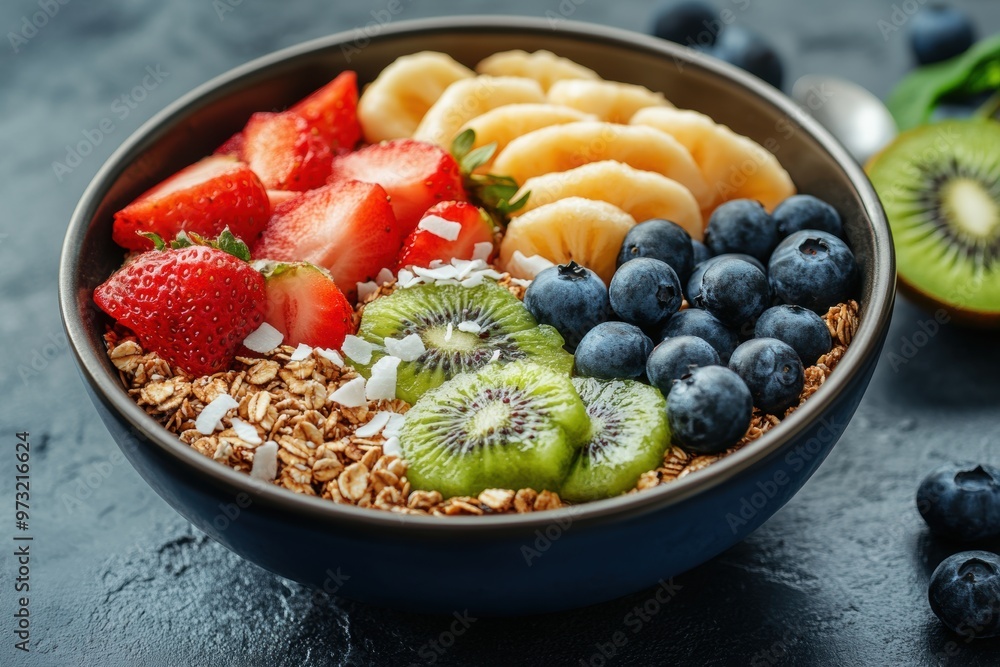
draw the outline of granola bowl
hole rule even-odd
[[[305,43],[250,62],[199,87],[151,119],[114,153],[84,193],[67,230],[60,266],[60,304],[65,327],[94,405],[125,456],[156,492],[193,524],[242,557],[277,574],[338,596],[417,611],[449,613],[457,609],[495,616],[547,612],[589,605],[635,592],[706,561],[743,539],[786,503],[820,465],[847,426],[871,378],[886,335],[894,297],[895,276],[892,243],[882,208],[864,173],[831,136],[779,92],[747,74],[690,50],[631,32],[565,21],[554,28],[546,20],[502,17],[459,17],[393,23],[361,47],[349,31]],[[609,79],[638,84],[665,93],[677,106],[701,111],[767,147],[791,175],[799,191],[823,198],[839,209],[860,270],[859,302],[827,316],[827,323],[841,344],[834,373],[814,378],[821,388],[772,430],[762,421],[756,438],[724,456],[670,455],[647,488],[611,498],[569,506],[541,496],[495,497],[434,506],[426,497],[397,512],[374,510],[290,490],[223,465],[183,441],[134,401],[106,350],[109,318],[93,305],[93,290],[121,264],[122,252],[111,241],[112,214],[154,184],[223,142],[256,110],[283,107],[349,67],[366,83],[397,57],[429,49],[441,51],[470,66],[490,54],[507,49],[548,50],[572,59]]]

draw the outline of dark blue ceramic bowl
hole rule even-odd
[[[279,575],[360,601],[430,612],[465,610],[485,614],[517,614],[568,609],[615,598],[650,586],[708,560],[747,536],[785,503],[821,464],[850,420],[869,382],[885,337],[894,295],[894,262],[889,230],[878,200],[861,169],[828,134],[779,92],[734,68],[672,44],[633,33],[564,21],[479,17],[393,23],[360,45],[354,33],[343,33],[297,46],[249,63],[198,88],[149,121],[108,160],[85,193],[69,225],[61,260],[60,301],[65,327],[96,408],[125,455],[156,492],[196,526],[243,557]],[[91,291],[120,264],[121,252],[111,241],[112,213],[165,176],[202,156],[242,126],[251,112],[287,105],[349,67],[367,82],[398,56],[428,49],[443,51],[470,65],[495,51],[548,49],[589,66],[606,77],[662,90],[677,106],[698,109],[769,147],[793,176],[800,190],[828,199],[844,214],[847,234],[863,269],[861,326],[847,354],[825,385],[782,425],[729,458],[667,485],[640,493],[551,512],[515,516],[441,518],[404,516],[341,505],[258,483],[199,454],[163,429],[128,397],[104,351],[101,338],[106,320],[92,305]]]

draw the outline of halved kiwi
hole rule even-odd
[[[883,203],[893,233],[900,285],[915,301],[933,308],[945,308],[956,321],[972,325],[1000,327],[1000,123],[986,119],[948,121],[919,127],[902,134],[867,165],[867,171]]]
[[[554,327],[539,324],[525,307],[510,291],[488,279],[481,285],[469,288],[450,284],[430,284],[398,289],[390,295],[374,300],[365,307],[357,335],[376,346],[370,364],[358,367],[359,372],[368,377],[370,366],[387,354],[384,347],[386,338],[402,339],[414,333],[421,337],[426,350],[416,360],[402,362],[397,369],[397,397],[412,404],[424,393],[461,373],[479,370],[492,362],[501,364],[528,358],[568,375],[572,369],[573,357],[563,349],[564,340]]]
[[[528,361],[517,362],[459,375],[423,395],[407,414],[400,435],[401,447],[409,465],[407,475],[414,488],[439,491],[445,496],[476,496],[487,488],[556,490],[588,432],[589,422],[585,408],[569,376]]]

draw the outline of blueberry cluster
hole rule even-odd
[[[832,348],[832,339],[820,314],[853,295],[858,271],[853,254],[843,240],[841,217],[832,206],[808,194],[788,198],[770,214],[756,201],[735,200],[719,206],[709,219],[704,244],[692,240],[683,228],[669,220],[655,219],[636,224],[624,238],[613,277],[607,289],[596,273],[572,263],[541,271],[526,291],[524,303],[538,321],[558,328],[575,357],[575,370],[578,375],[608,379],[640,379],[658,388],[668,399],[668,416],[675,443],[693,452],[716,453],[736,444],[749,426],[753,407],[779,417],[798,403],[804,384],[804,369]]]

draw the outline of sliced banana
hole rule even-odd
[[[474,72],[443,53],[426,51],[398,58],[383,70],[373,82],[365,89],[358,102],[357,113],[366,141],[373,143],[385,140],[412,136],[425,114],[451,84],[459,80],[473,78]]]
[[[490,110],[506,105],[520,103],[544,103],[544,93],[537,82],[530,78],[478,76],[473,78],[457,81],[449,86],[426,113],[413,135],[415,139],[429,142],[447,148],[462,126],[470,120]]]
[[[531,53],[521,50],[512,50],[496,53],[479,62],[476,67],[477,73],[495,76],[508,76],[525,77],[535,79],[547,91],[555,82],[567,79],[581,79],[600,80],[599,74],[573,61],[546,50],[541,50]]]
[[[627,123],[638,110],[649,107],[672,107],[662,93],[652,91],[642,86],[611,81],[573,80],[563,80],[555,82],[547,93],[548,100],[553,103],[569,106],[584,112],[595,114],[602,120],[617,123]]]
[[[609,203],[577,197],[569,197],[539,207],[512,220],[501,243],[500,262],[505,268],[512,260],[516,250],[525,257],[537,255],[557,264],[562,264],[572,260],[594,271],[608,285],[615,271],[617,256],[626,234],[636,223],[635,219],[623,210]]]
[[[460,128],[459,132],[469,129],[475,130],[476,139],[474,148],[496,142],[497,146],[494,157],[513,140],[524,134],[548,126],[588,120],[597,120],[595,116],[568,107],[550,104],[523,103],[500,106],[473,118]]]
[[[751,139],[733,132],[729,127],[717,123],[708,116],[694,111],[668,108],[646,108],[637,112],[630,121],[632,125],[653,127],[669,134],[686,147],[698,165],[706,181],[712,185],[712,202],[702,210],[706,217],[719,204],[733,199],[746,198],[758,200],[770,211],[782,201],[797,192],[791,178],[772,153]]]
[[[512,141],[497,156],[491,169],[494,173],[509,176],[522,185],[530,178],[553,172],[561,172],[589,163],[607,160],[615,160],[640,170],[655,172],[677,181],[691,191],[702,210],[712,203],[714,196],[696,163],[686,148],[670,135],[656,129],[639,125],[623,125],[606,122],[585,121],[551,126],[529,132]]]
[[[555,201],[570,197],[582,197],[610,203],[625,211],[637,221],[661,218],[673,221],[684,228],[694,239],[703,239],[703,221],[697,201],[688,189],[676,181],[654,172],[638,170],[620,162],[608,160],[588,164],[562,172],[554,172],[528,179],[512,200],[516,200],[530,191],[526,205],[512,215],[519,216]]]

